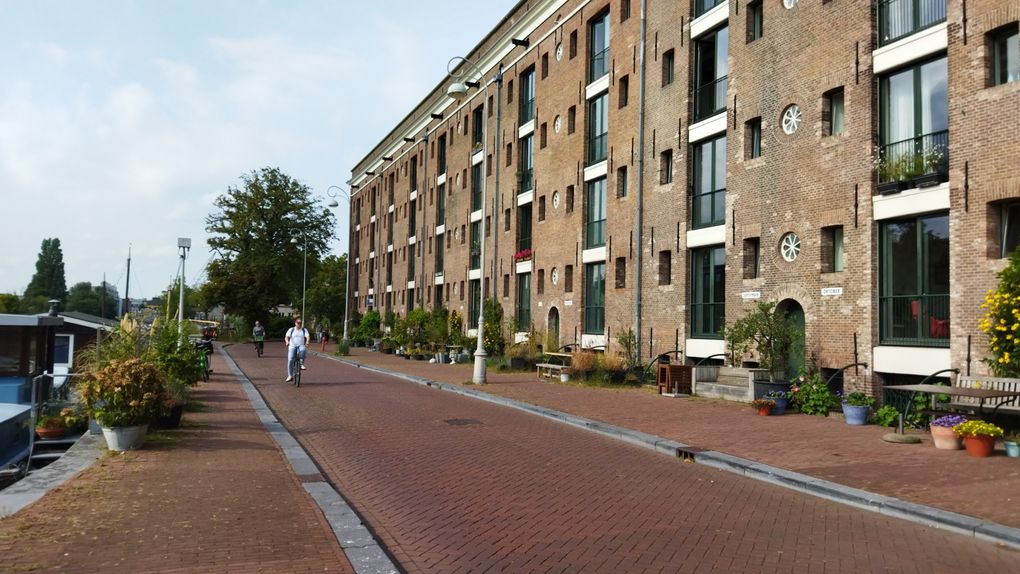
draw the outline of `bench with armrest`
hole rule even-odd
[[[1016,395],[984,398],[964,395],[951,395],[948,403],[936,403],[935,410],[946,410],[982,414],[991,407],[992,414],[1005,414],[1020,415],[1020,379],[977,376],[960,376],[956,377],[951,386],[962,389],[982,389],[992,391],[999,391],[1016,393]]]

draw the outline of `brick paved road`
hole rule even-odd
[[[536,417],[314,357],[299,390],[283,382],[284,348],[276,343],[258,360],[248,345],[228,348],[279,416],[371,526],[388,549],[409,572],[997,572],[1020,571],[1020,554],[969,538],[937,531],[669,458]]]
[[[195,397],[206,404],[207,411],[185,413],[185,428],[165,433],[168,443],[148,442],[143,450],[108,456],[16,515],[0,520],[0,572],[46,571],[93,573],[104,572],[142,573],[163,572],[213,573],[234,572],[354,572],[321,513],[297,481],[283,455],[259,421],[235,378],[219,355],[213,355],[213,380],[199,386]]]

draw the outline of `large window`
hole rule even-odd
[[[880,337],[882,344],[921,346],[949,346],[949,216],[941,213],[883,222],[880,232]]]
[[[417,200],[410,200],[409,204],[408,215],[408,237],[416,237],[416,208]]]
[[[516,246],[518,253],[526,249],[530,250],[532,245],[532,204],[528,203],[519,207],[517,211],[517,242]]]
[[[692,227],[697,228],[718,225],[725,223],[726,159],[726,136],[694,145],[694,162],[692,210]]]
[[[946,20],[946,0],[879,0],[878,6],[879,46],[885,45]]]
[[[519,165],[520,165],[518,193],[525,193],[534,189],[534,135],[533,133],[520,139],[519,144]]]
[[[589,75],[588,79],[589,84],[609,73],[609,57],[610,37],[609,14],[606,12],[592,20],[589,25]]]
[[[606,178],[601,178],[587,183],[587,189],[585,201],[585,249],[605,246],[605,224],[606,220],[607,184]]]
[[[603,93],[588,102],[588,141],[587,166],[606,160],[608,147],[608,93]]]
[[[478,324],[481,292],[481,284],[480,280],[471,280],[469,283],[469,299],[468,304],[469,308],[468,317],[468,329],[476,329]]]
[[[474,270],[480,268],[481,252],[480,221],[475,221],[470,224],[470,269]]]
[[[585,301],[583,330],[587,334],[600,334],[604,333],[605,319],[605,262],[585,264],[585,288],[584,295]]]
[[[725,111],[726,103],[728,64],[728,27],[723,27],[718,30],[701,38],[696,41],[694,53],[695,61],[695,89],[694,93],[695,107],[695,121],[699,121]]]
[[[698,17],[704,14],[716,6],[724,2],[726,0],[694,0],[694,18]]]
[[[483,106],[480,105],[472,111],[472,144],[475,151],[481,149],[484,137],[484,125]]]
[[[948,115],[947,60],[944,57],[897,71],[880,79],[880,135],[881,139],[879,181],[908,180],[924,173],[937,173],[942,181],[948,180]]]
[[[1020,80],[1020,35],[1017,23],[1013,23],[1009,26],[995,32],[989,36],[989,50],[991,57],[991,85],[999,85]]]
[[[435,265],[435,271],[436,275],[443,275],[444,271],[444,234],[438,234],[436,238]]]
[[[436,195],[436,226],[445,225],[445,198],[446,194],[445,189],[445,183],[437,186]]]
[[[518,324],[518,331],[530,331],[531,321],[531,273],[517,274],[516,312],[515,316]]]
[[[534,119],[535,79],[535,71],[533,67],[520,75],[519,108],[520,117],[519,122],[522,125]]]
[[[471,211],[477,211],[482,209],[482,171],[483,165],[481,162],[472,166],[471,171]]]
[[[445,174],[447,170],[446,151],[446,135],[445,134],[438,136],[437,165],[437,174],[440,175]]]
[[[692,250],[691,255],[692,266],[691,277],[691,333],[694,338],[719,338],[725,319],[725,249],[720,246]]]
[[[1020,202],[1014,201],[995,205],[995,208],[998,212],[999,236],[999,249],[998,256],[1001,258],[1007,258],[1020,244]]]
[[[758,0],[748,4],[746,10],[746,41],[749,43],[762,37],[763,33],[763,4],[762,0]]]
[[[409,191],[413,192],[416,191],[418,187],[418,169],[417,154],[410,159]]]

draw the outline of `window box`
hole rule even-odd
[[[930,172],[914,177],[912,181],[915,187],[922,188],[937,186],[940,182],[941,176],[935,172]]]
[[[891,181],[879,183],[877,187],[878,191],[881,195],[889,195],[901,192],[906,189],[907,185],[906,181],[895,180],[897,181]]]

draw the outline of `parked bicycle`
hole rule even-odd
[[[201,339],[194,343],[196,349],[200,350],[199,359],[199,363],[201,367],[203,381],[208,382],[209,376],[212,371],[209,365],[209,357],[213,351],[213,345],[211,340],[205,339]]]

